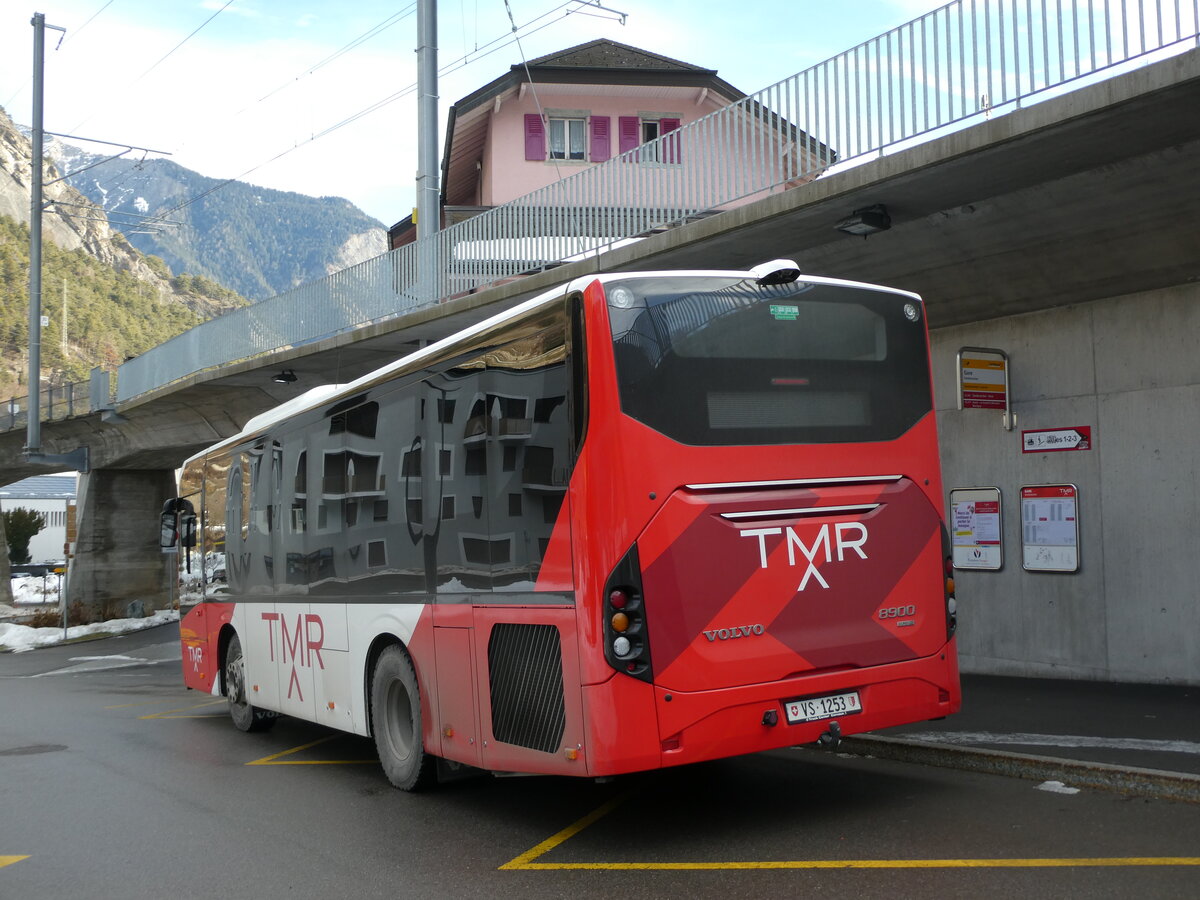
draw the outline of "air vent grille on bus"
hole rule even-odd
[[[565,715],[559,630],[553,625],[531,625],[503,623],[493,626],[489,642],[488,655],[493,735],[498,741],[546,752],[556,752],[560,746],[565,727]]]

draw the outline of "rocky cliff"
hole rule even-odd
[[[178,303],[208,319],[235,304],[228,300],[176,289],[169,274],[152,265],[120,232],[113,230],[103,209],[62,179],[53,163],[45,159],[43,198],[46,205],[42,224],[44,240],[51,241],[64,250],[80,249],[119,272],[129,273],[166,301]],[[15,125],[4,110],[0,107],[0,214],[27,225],[30,219],[30,197],[32,178],[32,148],[29,140]]]

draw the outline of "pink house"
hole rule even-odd
[[[672,131],[747,96],[717,76],[716,71],[608,40],[596,40],[511,67],[509,72],[458,101],[449,111],[441,176],[442,228],[530,193]],[[648,169],[679,169],[684,162],[703,166],[704,160],[685,161],[681,144],[664,141],[635,161]],[[414,241],[415,229],[410,216],[389,229],[389,245],[394,248]],[[796,131],[798,152],[811,153],[812,140]]]

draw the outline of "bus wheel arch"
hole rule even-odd
[[[227,625],[222,629],[219,639],[219,676],[222,695],[226,697],[230,716],[236,729],[245,732],[265,731],[273,726],[277,717],[276,713],[253,706],[246,695],[245,668],[240,639],[235,629]]]
[[[368,683],[368,690],[371,730],[381,765],[389,781],[397,788],[408,791],[419,791],[432,785],[436,780],[436,759],[425,749],[423,738],[423,718],[419,680],[411,657],[401,641],[395,640],[380,643],[371,650]]]

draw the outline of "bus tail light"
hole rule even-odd
[[[943,525],[942,530],[942,544],[944,563],[944,580],[947,641],[954,636],[957,626],[955,586],[952,547],[948,532]]]
[[[606,659],[613,668],[628,675],[648,682],[653,681],[640,567],[635,544],[614,569],[605,585],[602,615],[604,628],[604,650]]]

